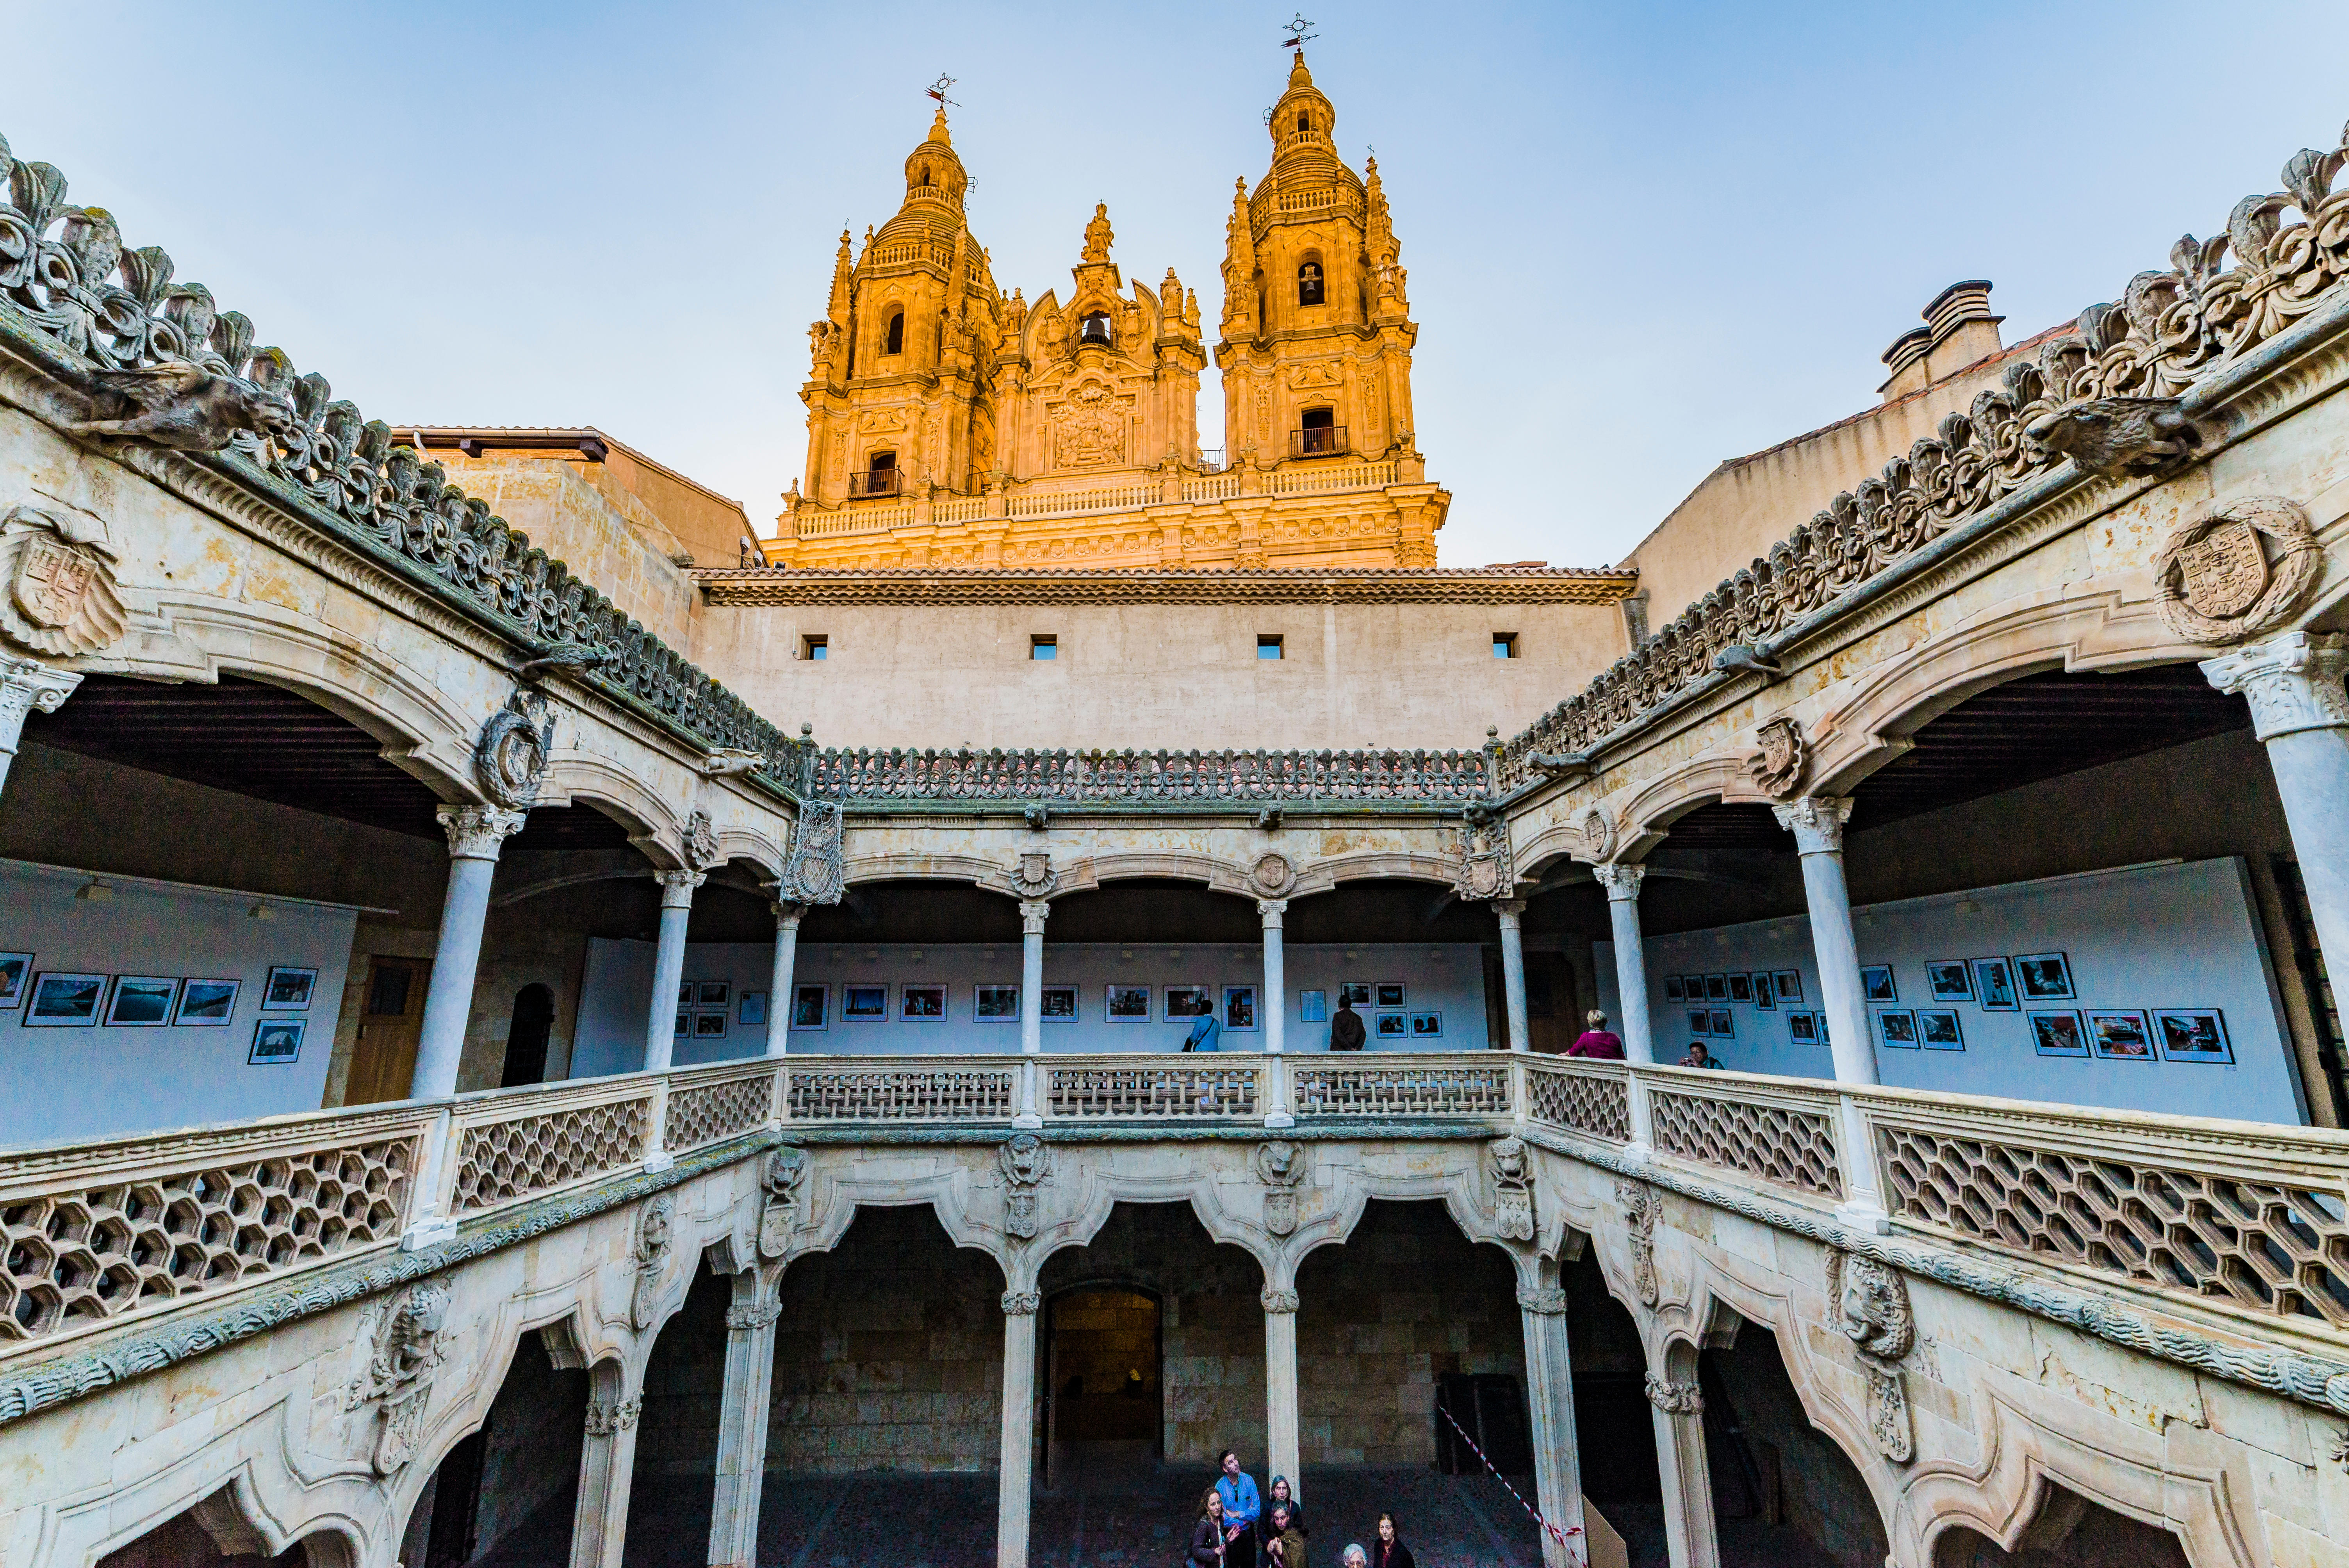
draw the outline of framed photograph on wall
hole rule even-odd
[[[1980,1005],[1986,1010],[2020,1010],[2020,1001],[2012,967],[2004,956],[1974,958],[1971,963]]]
[[[1399,983],[1378,983],[1374,988],[1374,1006],[1384,1009],[1401,1008],[1407,1006],[1406,995],[1406,985]]]
[[[1328,1021],[1329,1012],[1326,991],[1317,989],[1299,991],[1300,1022],[1319,1023]]]
[[[1967,963],[1954,960],[1929,960],[1925,965],[1930,1000],[1940,1002],[1974,1000],[1974,991]]]
[[[1738,972],[1726,975],[1726,985],[1729,1001],[1751,1003],[1754,998],[1750,972]]]
[[[2037,1055],[2048,1057],[2085,1057],[2089,1055],[2087,1037],[2078,1011],[2029,1012],[2026,1019]]]
[[[189,978],[183,982],[173,1022],[178,1026],[226,1026],[230,1024],[241,987],[242,980],[230,978]]]
[[[1169,1021],[1211,1016],[1215,1011],[1215,993],[1212,987],[1202,985],[1168,985],[1164,992],[1164,1018]]]
[[[1408,1015],[1401,1011],[1380,1011],[1374,1014],[1374,1037],[1381,1039],[1399,1039],[1408,1037]]]
[[[1805,1000],[1801,974],[1796,968],[1772,971],[1773,990],[1777,999],[1783,1004],[1799,1004]]]
[[[1964,1049],[1960,1016],[1955,1009],[1918,1009],[1915,1015],[1919,1042],[1924,1049],[1961,1051]]]
[[[1711,1035],[1717,1038],[1734,1038],[1734,1017],[1731,1010],[1725,1007],[1710,1008]]]
[[[1918,1047],[1916,1019],[1911,1012],[1897,1010],[1878,1011],[1875,1016],[1881,1044],[1889,1048],[1914,1049]]]
[[[165,1026],[170,1025],[181,984],[177,977],[145,977],[126,975],[116,977],[105,1020],[107,1026]]]
[[[1897,987],[1893,969],[1889,965],[1863,966],[1860,972],[1864,999],[1870,1003],[1889,1003],[1898,1001]]]
[[[263,1017],[257,1021],[248,1057],[248,1065],[291,1065],[297,1061],[307,1023],[307,1019]]]
[[[688,1008],[678,1008],[675,1014],[672,1037],[681,1039],[689,1038],[692,1031],[692,1011]]]
[[[1255,1031],[1260,1026],[1257,1013],[1257,987],[1250,985],[1226,986],[1223,990],[1223,1006],[1222,1026],[1226,1031]]]
[[[1814,1014],[1797,1011],[1787,1013],[1789,1037],[1793,1043],[1810,1045],[1818,1043],[1819,1036]]]
[[[766,1025],[768,1014],[768,994],[763,991],[744,991],[738,995],[737,1021],[748,1027],[761,1027]]]
[[[1371,1006],[1371,983],[1341,983],[1338,988],[1340,1002],[1351,1004],[1358,1011]]]
[[[317,975],[317,969],[280,965],[269,969],[262,1005],[263,1010],[306,1010],[310,1003]]]
[[[1728,997],[1728,980],[1725,974],[1709,974],[1704,976],[1704,998],[1709,1001],[1726,1001]]]
[[[1074,1022],[1077,1018],[1077,987],[1070,985],[1042,987],[1040,992],[1040,1019],[1044,1022]]]
[[[35,975],[23,1023],[26,1027],[93,1026],[98,1022],[109,976],[103,975],[45,972]]]
[[[26,995],[26,982],[35,956],[33,953],[0,953],[0,1010],[13,1010],[20,1006]]]
[[[1752,975],[1754,1003],[1757,1008],[1764,1010],[1775,1010],[1776,998],[1769,972],[1754,972]]]
[[[1411,1036],[1415,1039],[1441,1038],[1443,1035],[1442,1013],[1430,1011],[1417,1011],[1410,1014]]]
[[[2016,956],[2013,961],[2023,998],[2027,1001],[2073,999],[2075,994],[2067,955],[2061,952]]]
[[[1150,986],[1110,984],[1105,987],[1105,1017],[1108,1022],[1118,1024],[1143,1024],[1151,1021],[1152,993]]]
[[[680,1007],[689,1007],[694,1005],[696,992],[694,981],[684,981],[679,983],[678,1003]]]
[[[2166,1009],[2154,1012],[2155,1033],[2164,1060],[2226,1065],[2232,1062],[2231,1047],[2220,1010],[2214,1009]]]
[[[2085,1013],[2092,1051],[2098,1059],[2152,1061],[2156,1056],[2146,1016],[2141,1010],[2091,1010]]]
[[[843,1022],[887,1021],[889,988],[882,984],[850,984],[843,985],[841,1016]]]
[[[830,1014],[829,1004],[829,985],[823,984],[799,984],[794,986],[792,1013],[789,1027],[794,1031],[823,1032],[828,1029]]]
[[[696,1038],[723,1038],[728,1033],[728,1013],[722,1008],[695,1010],[693,1016],[693,1032]]]
[[[1691,1034],[1700,1037],[1708,1036],[1711,1032],[1711,1011],[1705,1008],[1689,1008],[1687,1014],[1688,1027]]]
[[[1686,996],[1683,978],[1676,974],[1665,976],[1665,996],[1668,1001],[1677,1002],[1685,1000]]]
[[[730,994],[730,983],[724,981],[696,981],[696,1006],[707,1007],[724,1007],[729,1004]]]
[[[1015,985],[979,985],[975,987],[973,1020],[983,1023],[1018,1023],[1020,1016],[1019,987]]]
[[[907,1021],[944,1021],[946,1017],[947,986],[942,984],[906,984],[902,988],[900,1019]]]

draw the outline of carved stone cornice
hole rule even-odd
[[[1855,804],[1848,797],[1809,796],[1770,808],[1779,825],[1794,833],[1799,854],[1841,853],[1845,828]]]
[[[875,570],[755,569],[696,571],[691,574],[709,603],[726,605],[1167,604],[1427,603],[1470,604],[1613,604],[1637,588],[1637,572],[1614,569],[1381,568],[1220,570],[909,568]]]
[[[2341,635],[2293,632],[2201,663],[2199,666],[2212,686],[2222,692],[2247,697],[2257,738],[2263,741],[2309,729],[2349,727],[2349,695],[2344,691],[2344,671],[2349,669],[2349,639]]]
[[[442,806],[435,814],[446,835],[450,858],[497,861],[503,840],[521,830],[526,819],[526,812],[487,806]]]

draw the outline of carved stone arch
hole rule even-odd
[[[910,1176],[892,1173],[882,1161],[866,1161],[862,1167],[843,1150],[811,1149],[800,1200],[802,1219],[791,1233],[791,1243],[779,1261],[784,1270],[803,1256],[834,1251],[862,1208],[929,1207],[955,1247],[979,1250],[997,1262],[1009,1280],[1013,1271],[1012,1248],[1004,1233],[972,1217],[974,1177],[962,1166]]]
[[[2174,1436],[2161,1425],[2124,1419],[2003,1369],[1987,1369],[1975,1379],[1971,1405],[1979,1427],[1974,1451],[1962,1458],[1921,1453],[1887,1520],[1896,1561],[1930,1564],[1944,1532],[1962,1525],[2012,1551],[2036,1517],[2054,1485],[2140,1522],[2178,1534],[2193,1568],[2252,1568],[2276,1562],[2256,1505],[2258,1481],[2237,1449]]]
[[[763,880],[780,880],[790,852],[774,835],[749,827],[719,828],[715,835],[721,863],[737,860],[748,861],[761,873]]]
[[[1299,887],[1290,896],[1324,891],[1339,882],[1375,879],[1414,881],[1449,886],[1457,880],[1459,870],[1457,856],[1450,853],[1422,853],[1408,851],[1366,851],[1335,856],[1320,861],[1300,874]]]
[[[1673,822],[1706,806],[1737,800],[1762,801],[1744,769],[1743,750],[1737,755],[1706,754],[1638,785],[1621,802],[1609,807],[1622,826],[1616,860],[1621,863],[1640,861],[1664,841]]]
[[[618,822],[660,869],[676,869],[682,862],[673,847],[680,841],[685,823],[661,790],[612,759],[589,754],[559,752],[549,767],[539,797],[540,807],[592,806]]]
[[[965,882],[1009,894],[1008,866],[980,856],[913,852],[851,856],[844,863],[844,881],[851,885],[895,881],[944,881]]]
[[[270,1510],[259,1496],[249,1470],[239,1473],[229,1486],[202,1501],[188,1511],[223,1555],[248,1555],[272,1559],[297,1543],[303,1547],[309,1568],[358,1568],[365,1544],[347,1519],[317,1519],[296,1536],[274,1528]]]
[[[1092,1245],[1121,1202],[1145,1204],[1185,1202],[1212,1243],[1245,1249],[1271,1276],[1280,1248],[1253,1219],[1232,1212],[1222,1202],[1218,1175],[1237,1173],[1205,1161],[1195,1161],[1179,1175],[1133,1175],[1117,1171],[1110,1157],[1078,1157],[1064,1150],[1053,1177],[1061,1195],[1041,1224],[1029,1249],[1038,1273],[1058,1252]],[[1254,1154],[1248,1145],[1233,1145],[1234,1150]],[[1071,1187],[1076,1193],[1073,1202],[1067,1197]]]
[[[1203,882],[1211,890],[1238,897],[1256,897],[1248,882],[1248,868],[1216,856],[1182,851],[1126,851],[1092,855],[1081,863],[1099,884],[1122,880],[1164,879]],[[1303,890],[1304,879],[1300,876],[1299,888],[1291,891],[1291,897]]]

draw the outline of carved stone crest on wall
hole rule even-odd
[[[1862,1254],[1830,1249],[1827,1258],[1827,1284],[1835,1326],[1853,1343],[1868,1385],[1868,1417],[1871,1433],[1884,1457],[1896,1463],[1907,1463],[1914,1455],[1913,1424],[1900,1362],[1916,1344],[1914,1318],[1904,1279],[1898,1270]]]
[[[1622,1205],[1629,1233],[1627,1238],[1632,1266],[1632,1286],[1642,1304],[1652,1308],[1659,1303],[1661,1291],[1654,1258],[1653,1236],[1660,1202],[1656,1191],[1644,1182],[1623,1178],[1615,1184],[1618,1200]]]
[[[1496,816],[1474,817],[1463,825],[1459,854],[1454,872],[1454,892],[1464,900],[1485,900],[1509,896],[1514,887],[1510,844],[1506,822]]]
[[[1028,851],[1021,854],[1010,878],[1013,891],[1022,898],[1031,900],[1048,897],[1057,888],[1060,878],[1052,867],[1050,853],[1045,851]]]
[[[631,1295],[630,1319],[636,1329],[644,1330],[652,1326],[660,1292],[661,1280],[671,1248],[672,1199],[665,1194],[649,1202],[641,1212],[634,1250],[636,1268]]]
[[[1051,1159],[1050,1148],[1033,1133],[1019,1133],[999,1147],[999,1161],[1005,1183],[1005,1231],[1010,1235],[1026,1240],[1036,1236],[1040,1228],[1038,1189],[1051,1179]]]
[[[768,1195],[762,1208],[757,1245],[761,1255],[770,1259],[781,1258],[788,1249],[789,1236],[799,1222],[800,1193],[806,1176],[806,1155],[801,1149],[787,1147],[771,1150],[761,1169],[761,1184]]]
[[[1797,719],[1782,716],[1761,726],[1755,733],[1760,750],[1747,760],[1747,769],[1756,785],[1765,795],[1777,799],[1788,799],[1799,789],[1808,759],[1806,744]]]
[[[1258,857],[1250,869],[1249,878],[1252,890],[1261,896],[1268,898],[1282,898],[1296,886],[1299,872],[1287,856],[1269,851]]]
[[[385,1313],[373,1351],[360,1377],[347,1388],[343,1406],[347,1411],[370,1401],[378,1403],[377,1437],[370,1461],[378,1475],[389,1476],[398,1470],[413,1455],[431,1391],[434,1375],[445,1354],[443,1339],[451,1291],[448,1280],[434,1277],[419,1282]]]
[[[2321,563],[2321,549],[2302,509],[2290,500],[2277,497],[2242,497],[2211,508],[2181,523],[2165,542],[2153,564],[2159,609],[2167,625],[2189,641],[2216,645],[2258,635],[2286,622],[2315,581]]]
[[[1294,1233],[1298,1220],[1298,1187],[1305,1171],[1301,1146],[1288,1140],[1274,1140],[1259,1145],[1254,1159],[1258,1175],[1268,1190],[1265,1196],[1265,1222],[1267,1230],[1275,1236],[1287,1236]]]
[[[100,652],[121,637],[126,628],[125,612],[118,595],[113,556],[102,525],[67,511],[60,517],[20,504],[0,520],[0,575],[5,575],[7,589],[0,597],[0,636],[26,649],[57,656]]]
[[[1050,418],[1055,468],[1068,469],[1123,466],[1127,460],[1127,420],[1122,400],[1100,383],[1089,382],[1079,387]]]
[[[486,721],[475,746],[474,767],[477,780],[494,804],[508,810],[527,810],[535,803],[550,762],[556,724],[543,693],[521,688],[510,695],[504,707]]]
[[[1536,1238],[1537,1228],[1529,1154],[1525,1141],[1512,1136],[1494,1142],[1488,1150],[1495,1189],[1495,1231],[1502,1238],[1529,1243]]]
[[[792,849],[781,877],[781,901],[803,904],[833,904],[841,902],[845,887],[843,813],[840,803],[802,799],[793,833]]]
[[[705,810],[696,810],[690,813],[681,839],[686,859],[690,866],[697,871],[706,871],[720,863],[723,858],[711,819]]]
[[[1618,831],[1613,819],[1604,810],[1595,807],[1584,812],[1580,824],[1580,832],[1589,858],[1595,861],[1605,862],[1613,861],[1618,843]]]

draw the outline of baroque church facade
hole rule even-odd
[[[2349,955],[2349,143],[2298,150],[2216,226],[2064,321],[2007,335],[1982,279],[1952,284],[1887,349],[1877,404],[1723,465],[1618,563],[1439,566],[1447,505],[1414,441],[1408,280],[1376,166],[1349,168],[1300,51],[1268,121],[1270,164],[1230,204],[1220,299],[1123,274],[1097,208],[1064,294],[995,278],[943,111],[908,160],[898,213],[840,252],[811,350],[806,472],[775,526],[603,429],[459,427],[373,418],[31,152],[0,147],[0,1568],[422,1568],[1109,1562],[1180,1551],[1220,1451],[1306,1501],[1317,1563],[1396,1509],[1422,1561],[2263,1568],[2349,1561],[2349,1071],[2328,962]],[[1201,449],[1194,413],[1213,311],[1227,447]]]

